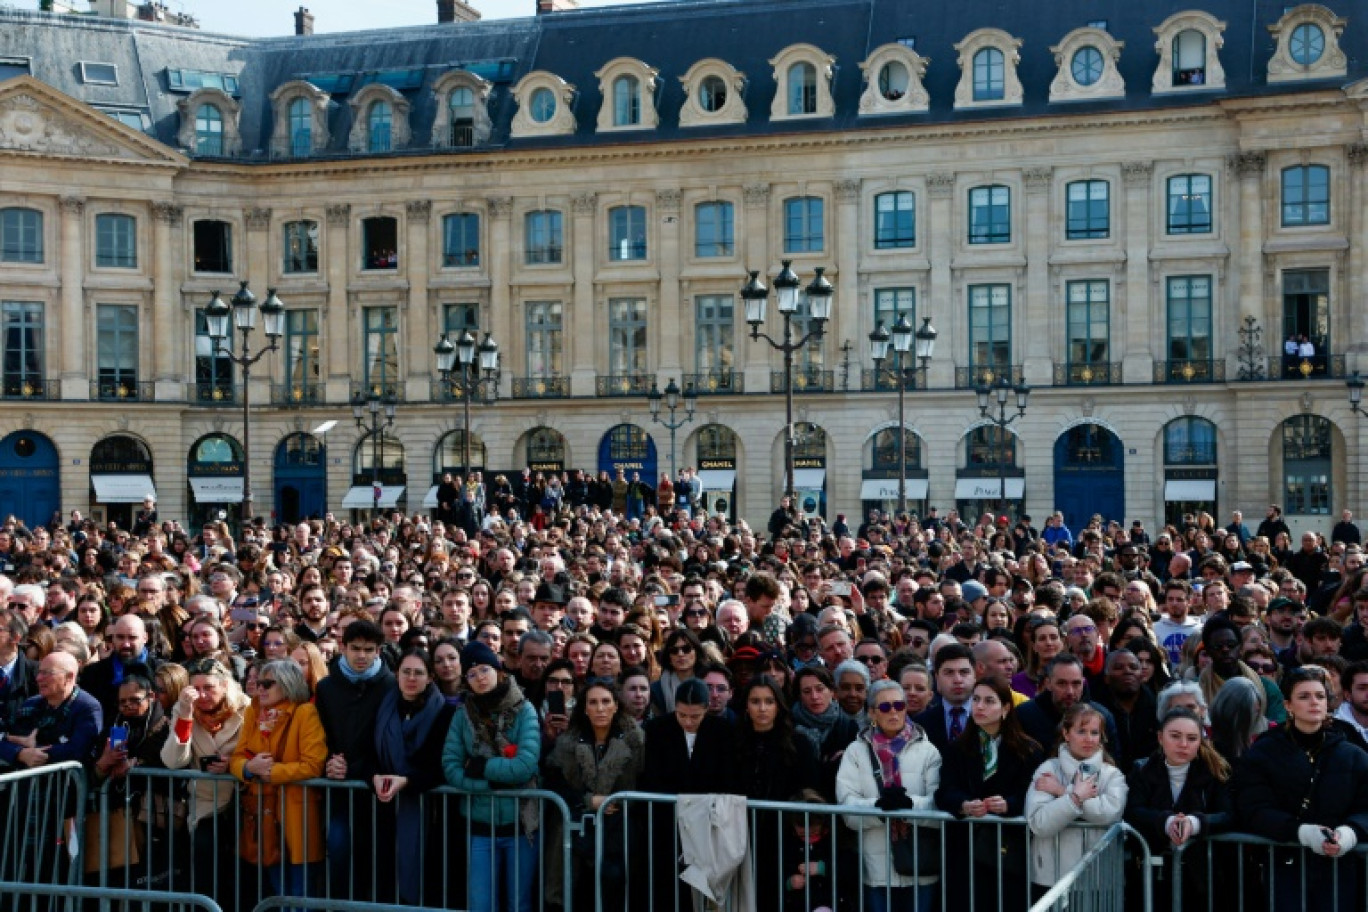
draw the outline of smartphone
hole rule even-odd
[[[656,607],[672,607],[679,604],[679,595],[657,595],[654,599],[654,603]]]
[[[111,728],[109,739],[109,745],[112,750],[122,750],[126,749],[129,734],[127,726],[121,725],[116,725]]]
[[[564,692],[559,690],[554,690],[547,693],[547,700],[548,714],[555,715],[564,715],[566,710],[566,701]]]
[[[833,581],[830,586],[830,595],[848,598],[851,596],[851,583],[848,581]]]
[[[1099,774],[1099,770],[1093,763],[1085,761],[1078,766],[1078,776],[1084,779],[1096,780]]]
[[[231,619],[235,622],[243,623],[257,620],[259,613],[257,609],[254,605],[253,607],[235,607],[231,610],[230,615]]]
[[[201,771],[207,772],[210,765],[214,764],[220,761],[220,757],[216,756],[207,756],[199,758],[199,766]]]

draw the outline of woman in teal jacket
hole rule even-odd
[[[542,739],[535,710],[512,679],[505,674],[495,653],[480,641],[473,641],[462,650],[461,661],[470,694],[452,721],[441,761],[449,785],[472,794],[463,801],[470,846],[467,907],[478,912],[530,912],[532,905],[532,882],[539,854],[536,804],[513,798],[493,797],[497,790],[535,787]]]

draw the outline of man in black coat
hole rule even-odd
[[[1045,684],[1038,694],[1018,708],[1018,718],[1025,732],[1045,749],[1047,757],[1053,756],[1060,722],[1065,711],[1085,697],[1086,685],[1083,665],[1077,657],[1068,653],[1062,653],[1047,664]],[[1120,741],[1114,718],[1108,709],[1096,702],[1088,701],[1103,717],[1105,729],[1105,747],[1114,753]]]
[[[80,674],[80,687],[100,702],[104,718],[113,719],[118,715],[118,692],[128,666],[135,664],[145,666],[145,672],[150,678],[162,663],[161,659],[151,653],[147,646],[148,636],[145,623],[138,615],[128,614],[117,619],[108,629],[107,635],[113,647],[113,653],[107,658],[86,667]]]
[[[1112,748],[1118,767],[1128,774],[1136,760],[1149,757],[1158,747],[1157,697],[1141,681],[1140,664],[1135,654],[1123,648],[1108,653],[1105,669],[1105,685],[1093,691],[1096,701],[1112,713],[1119,735],[1119,743]]]
[[[948,746],[965,728],[969,720],[971,698],[976,680],[973,655],[969,648],[959,644],[951,644],[940,647],[935,657],[935,683],[937,695],[924,711],[911,719],[925,730],[931,743],[943,754]]]

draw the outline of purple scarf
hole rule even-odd
[[[885,787],[901,786],[900,772],[898,758],[902,752],[917,736],[916,728],[908,722],[899,734],[891,737],[886,735],[875,726],[871,726],[871,743],[881,768],[883,783]]]

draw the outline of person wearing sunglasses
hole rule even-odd
[[[702,645],[693,629],[687,626],[670,631],[664,643],[662,669],[659,677],[651,686],[652,715],[664,715],[674,712],[674,695],[680,683],[695,678],[697,668],[702,659]]]
[[[930,810],[941,778],[941,755],[922,728],[908,717],[906,696],[900,684],[887,679],[872,683],[867,696],[869,722],[843,754],[836,781],[836,803],[885,811]],[[887,818],[871,813],[845,815],[846,826],[862,832],[861,843],[864,908],[902,912],[932,909],[938,876],[902,875],[893,868]]]

